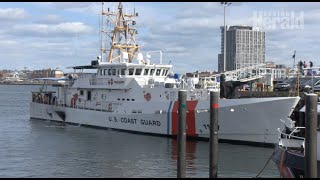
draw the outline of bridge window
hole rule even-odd
[[[104,69],[104,75],[107,75],[107,69]]]
[[[111,76],[111,69],[108,69],[108,75]]]
[[[156,76],[160,76],[161,70],[162,69],[157,69],[156,72]]]
[[[121,69],[121,75],[125,75],[126,73],[126,69]]]
[[[149,71],[149,69],[144,69],[144,75],[148,75]]]
[[[163,68],[162,75],[162,76],[166,76],[165,75],[166,70],[164,69]]]
[[[141,75],[142,69],[136,69],[135,75]]]
[[[87,94],[87,100],[90,101],[91,99],[91,91],[88,91]]]
[[[115,77],[116,73],[116,69],[112,69],[112,75],[114,75]]]
[[[132,68],[130,69],[129,70],[129,75],[133,75],[134,73],[134,69]]]
[[[165,76],[167,76],[168,72],[168,68],[166,71],[165,69]]]
[[[155,71],[155,69],[151,69],[150,74],[150,76],[153,76]]]

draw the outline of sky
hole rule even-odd
[[[89,65],[100,53],[100,45],[99,41],[101,2],[0,2],[0,69],[21,70],[25,68],[32,70],[48,68],[59,68],[65,71],[69,71],[66,67],[81,65]],[[220,26],[224,24],[224,7],[217,2],[123,2],[124,7],[129,14],[134,10],[140,14],[136,19],[136,27],[138,31],[136,38],[142,52],[157,50],[163,51],[163,64],[171,62],[174,67],[174,71],[178,73],[201,71],[217,71],[218,58],[221,48]],[[242,25],[257,26],[261,30],[266,32],[266,61],[272,61],[278,64],[293,65],[292,55],[296,49],[296,62],[300,60],[308,62],[313,61],[315,66],[319,66],[320,10],[320,2],[233,2],[226,10],[226,25]],[[117,8],[117,2],[105,2],[104,7]],[[154,61],[159,62],[155,56]]]

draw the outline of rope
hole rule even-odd
[[[270,161],[275,152],[273,152],[269,158],[267,162],[261,171],[257,174],[256,178],[262,173]]]

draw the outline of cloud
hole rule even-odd
[[[53,24],[55,25],[41,24],[21,24],[13,26],[11,33],[18,35],[31,36],[42,36],[51,37],[55,38],[55,36],[65,36],[76,35],[76,33],[81,34],[87,34],[91,32],[92,32],[92,27],[88,26],[81,22],[63,22],[65,23]]]
[[[46,16],[39,19],[40,20],[35,20],[35,23],[38,24],[58,24],[64,22],[64,21],[63,17],[62,17],[58,15],[50,14]]]
[[[55,8],[61,10],[69,11],[72,12],[89,13],[100,13],[100,11],[97,11],[93,12],[93,10],[97,5],[97,3],[93,2],[53,2],[51,5]],[[99,9],[101,9],[101,4],[100,7]]]
[[[62,9],[73,9],[82,8],[86,8],[92,4],[92,2],[53,2],[52,5],[57,8]]]
[[[320,4],[317,2],[289,2],[291,3],[284,2],[280,2],[278,3],[268,4],[269,6],[269,9],[272,10],[283,10],[288,11],[288,10],[305,11],[310,11],[320,9]],[[264,7],[267,8],[268,8],[268,7]]]
[[[156,17],[156,13],[163,14],[163,12],[158,12],[160,9],[142,9],[149,12],[148,16],[140,17],[149,31],[148,30],[145,36],[140,37],[143,43],[143,50],[154,50],[157,48],[161,49],[166,54],[170,54],[170,58],[174,59],[173,65],[179,65],[174,69],[181,72],[185,72],[190,70],[205,69],[205,67],[210,67],[213,69],[217,63],[217,56],[220,46],[216,50],[215,48],[220,45],[220,36],[221,16],[211,12],[220,8],[221,8],[218,3],[182,3],[177,6],[171,5],[172,11],[174,13],[164,13],[172,15],[168,18],[156,18],[152,19],[152,17]],[[180,65],[188,63],[190,67],[184,70]],[[181,10],[182,9],[191,9],[191,11]],[[200,63],[193,63],[195,62],[202,62]],[[203,62],[209,62],[207,63],[201,63]],[[147,47],[154,47],[150,48]]]
[[[66,70],[66,67],[71,66],[82,64],[89,64],[91,59],[97,55],[98,49],[97,42],[91,40],[87,41],[83,38],[79,38],[78,41],[70,38],[68,41],[59,41],[44,39],[39,39],[39,41],[24,43],[21,41],[16,41],[8,39],[5,39],[5,37],[0,36],[0,54],[6,55],[0,61],[3,65],[3,68],[12,69],[22,69],[26,66],[30,69],[39,69],[53,67],[51,68],[59,67],[62,69]],[[10,63],[6,63],[4,62],[10,60]],[[91,48],[96,46],[97,48]]]
[[[217,55],[220,51],[220,44],[221,39],[219,27],[223,24],[223,12],[222,8],[213,3],[189,3],[191,4],[184,3],[182,7],[177,9],[176,14],[172,14],[172,20],[165,23],[160,23],[154,22],[150,24],[152,35],[152,46],[160,45],[160,47],[166,46],[169,48],[183,48],[187,52],[195,52],[192,54],[198,58],[190,56],[180,57],[188,60],[193,59],[198,62],[200,58],[202,63],[192,64],[192,66],[201,69],[203,64],[209,63],[217,70]],[[318,46],[313,41],[320,36],[315,33],[320,30],[318,24],[314,27],[308,26],[309,23],[314,25],[318,20],[318,15],[319,11],[315,8],[311,11],[306,10],[309,6],[305,7],[301,7],[297,4],[286,3],[274,8],[270,2],[267,6],[258,3],[254,4],[248,3],[243,3],[236,6],[231,5],[227,10],[226,15],[227,25],[242,25],[240,24],[253,25],[254,20],[253,12],[259,10],[264,10],[281,11],[285,7],[292,10],[295,7],[300,7],[300,11],[296,10],[295,12],[304,11],[304,25],[303,29],[287,29],[278,27],[273,30],[265,29],[266,33],[266,60],[273,60],[277,63],[285,64],[291,66],[291,59],[293,50],[299,50],[301,54],[300,58],[312,58],[317,51]],[[189,6],[190,11],[182,10]],[[159,41],[165,42],[162,45]],[[168,43],[172,41],[176,43]]]
[[[17,41],[8,39],[1,39],[0,42],[0,47],[3,49],[1,50],[5,53],[5,52],[9,53],[8,52],[7,50],[11,49],[13,50],[17,45],[18,47],[19,43]],[[5,51],[3,51],[4,50],[5,48]]]
[[[0,21],[16,21],[25,19],[27,16],[27,14],[25,10],[21,8],[1,8],[0,11]]]

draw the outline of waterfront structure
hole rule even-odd
[[[64,76],[64,74],[60,69],[56,69],[48,68],[49,69],[35,70],[33,71],[30,76],[31,79],[38,78],[60,78]]]

